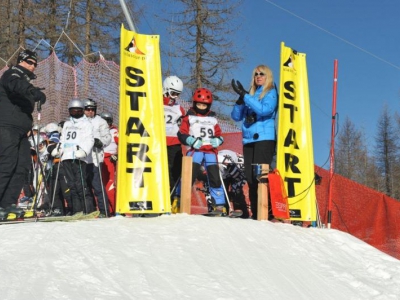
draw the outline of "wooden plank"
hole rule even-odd
[[[192,157],[190,156],[184,156],[182,159],[181,185],[180,211],[180,213],[185,213],[190,214],[191,212],[191,208],[192,186]]]

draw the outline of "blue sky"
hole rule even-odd
[[[244,61],[232,71],[233,77],[246,85],[250,80],[251,71],[257,64],[266,64],[272,68],[276,82],[279,86],[280,45],[283,41],[286,46],[306,54],[312,119],[314,152],[315,164],[329,169],[329,149],[331,130],[333,75],[334,60],[338,59],[338,90],[337,97],[338,129],[348,116],[358,129],[363,130],[366,136],[366,144],[372,154],[376,133],[377,123],[385,103],[391,112],[397,112],[400,107],[400,2],[396,0],[369,1],[353,0],[339,0],[335,1],[321,0],[295,1],[291,0],[243,0],[241,26],[235,37],[244,53]],[[165,47],[166,35],[162,27],[150,14],[145,16],[146,20],[139,26],[138,32],[146,34],[161,34],[161,47]],[[167,10],[174,9],[170,6]],[[156,9],[161,9],[158,5]]]

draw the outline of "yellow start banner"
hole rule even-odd
[[[280,79],[280,88],[278,128],[277,151],[277,167],[285,183],[288,196],[288,201],[291,220],[308,221],[316,221],[316,199],[314,175],[314,165],[312,133],[307,71],[306,62],[306,55],[293,50],[282,43],[281,48]]]
[[[117,184],[117,203],[116,212],[132,214],[139,213],[166,213],[171,211],[169,191],[169,183],[164,116],[162,93],[162,81],[159,44],[159,35],[142,35],[125,29],[122,24],[121,31],[121,41],[120,50],[121,54],[120,77],[119,133]]]

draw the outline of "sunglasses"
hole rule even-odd
[[[95,111],[95,108],[85,108],[86,111]]]
[[[29,60],[25,60],[26,63],[30,65],[34,65],[32,66],[37,67],[37,63]]]
[[[261,72],[258,73],[257,71],[254,75],[254,77],[259,76],[264,76],[265,74]]]
[[[169,91],[170,98],[173,99],[177,98],[180,94],[179,92],[171,91]]]

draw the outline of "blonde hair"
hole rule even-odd
[[[268,91],[274,88],[274,82],[272,70],[267,66],[265,65],[259,65],[253,70],[252,75],[252,79],[250,85],[250,92],[249,90],[250,95],[254,95],[256,90],[258,86],[255,83],[255,76],[256,71],[264,73],[266,77],[266,80],[263,86],[263,89],[260,95],[259,99],[262,99]]]

